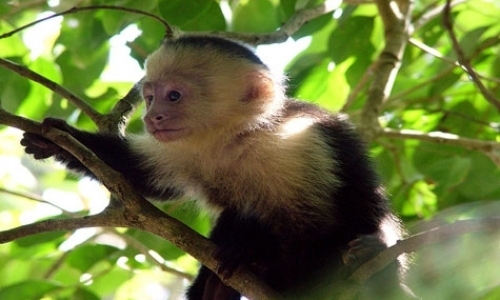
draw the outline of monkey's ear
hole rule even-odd
[[[275,87],[275,82],[268,76],[270,75],[260,72],[255,72],[247,76],[246,80],[247,84],[248,82],[246,92],[242,100],[244,102],[273,100],[275,96],[275,91],[277,87]]]

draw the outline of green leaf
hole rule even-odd
[[[492,163],[490,159],[482,154],[477,152],[473,152],[468,155],[471,161],[471,169],[467,177],[457,189],[462,195],[471,201],[487,200],[496,199],[500,199],[500,169]]]
[[[239,32],[249,32],[258,33],[271,32],[280,26],[278,12],[276,6],[269,0],[253,0],[249,1],[241,1],[237,6],[233,13],[233,19],[232,30]]]
[[[4,68],[0,68],[0,76],[1,80],[0,85],[0,100],[3,108],[8,111],[15,112],[29,93],[31,88],[31,84],[24,78],[11,71]]]
[[[374,18],[366,16],[355,16],[345,19],[341,19],[336,29],[332,33],[329,40],[329,52],[332,58],[336,63],[340,63],[344,61],[349,57],[353,56],[360,57],[370,57],[374,54],[375,49],[371,42],[371,36],[374,24]]]
[[[63,85],[74,93],[81,96],[88,87],[99,77],[107,63],[108,57],[108,45],[106,45],[93,50],[93,55],[88,55],[84,60],[80,60],[69,51],[65,51],[55,60],[60,67],[63,75]]]
[[[334,22],[334,20],[331,15],[332,14],[326,14],[321,16],[320,16],[311,20],[305,24],[296,32],[292,35],[293,38],[297,40],[303,37],[309,36],[313,34],[317,33],[329,24]]]
[[[8,38],[0,39],[0,57],[4,58],[17,56],[20,54],[24,55],[28,53],[28,50],[25,44],[22,40],[20,35],[15,35]],[[2,34],[11,31],[15,28],[3,20],[0,20],[0,34]],[[2,16],[2,13],[0,13],[0,16]]]
[[[442,77],[437,80],[433,81],[433,82],[429,89],[429,96],[441,95],[448,89],[454,86],[463,75],[463,73],[458,71],[454,71],[456,72],[452,72],[447,76]]]
[[[183,30],[186,30],[185,25],[200,17],[206,11],[210,9],[214,2],[213,0],[194,0],[190,1],[178,0],[171,0],[167,1],[163,1],[158,7],[161,16],[171,24],[177,26]]]
[[[132,271],[123,269],[122,268],[114,267],[101,276],[95,277],[91,286],[87,287],[99,295],[102,300],[105,296],[114,295],[117,289],[125,282],[135,275]]]
[[[323,94],[324,94],[329,85],[328,80],[330,73],[328,66],[332,63],[327,60],[323,60],[310,69],[307,73],[308,74],[301,79],[302,83],[299,89],[295,92],[299,98],[306,100],[315,100]]]
[[[419,216],[428,217],[435,213],[435,209],[437,208],[436,204],[438,201],[436,194],[432,190],[432,185],[422,180],[420,180],[413,183],[413,184],[409,190],[405,204],[401,212],[405,215],[410,215],[414,213]]]
[[[475,299],[478,300],[495,300],[500,299],[500,286],[496,286],[491,288],[490,289],[489,287],[488,292],[477,298]]]
[[[117,34],[126,27],[135,21],[141,18],[150,18],[129,12],[120,11],[112,10],[103,10],[96,11],[96,16],[101,20],[103,27],[108,35],[112,36]],[[139,1],[133,0],[128,0],[126,1],[120,1],[121,3],[116,3],[115,5],[148,12],[152,10],[158,6],[158,0],[143,0]],[[102,1],[102,4],[108,4],[108,1]]]
[[[101,299],[98,295],[91,291],[87,289],[83,288],[77,288],[73,295],[71,299],[76,300],[99,300]]]
[[[28,248],[39,245],[43,245],[45,243],[49,243],[54,242],[59,243],[63,237],[67,235],[67,231],[51,231],[49,232],[45,232],[20,238],[14,241],[19,247]]]
[[[464,36],[461,38],[460,43],[460,47],[466,56],[468,56],[473,53],[473,52],[477,47],[477,46],[480,42],[481,38],[488,28],[489,27],[482,27],[466,32]]]
[[[191,1],[175,0],[170,1],[165,1],[160,5],[158,7],[159,11],[163,18],[169,21],[169,22],[178,26],[189,20],[194,18],[211,5],[212,0],[197,0]]]
[[[289,19],[295,12],[296,8],[296,4],[297,0],[281,0],[280,3],[279,7],[280,11],[281,19],[283,22]]]
[[[85,244],[76,248],[70,252],[67,258],[68,264],[79,270],[83,273],[87,271],[98,262],[102,260],[110,259],[114,261],[117,257],[112,256],[121,250],[114,247],[106,245],[96,244]]]
[[[46,281],[34,280],[27,280],[22,282],[11,285],[0,289],[0,299],[4,299],[6,300],[11,299],[34,300],[38,300],[43,298],[49,293],[60,288],[61,287],[57,285]]]
[[[100,49],[107,45],[110,37],[106,32],[100,20],[96,18],[91,14],[86,14],[85,13],[67,16],[62,24],[60,35],[56,41],[56,44],[59,43],[65,46],[66,51],[70,52],[73,59],[77,64],[81,66],[93,60],[96,54],[98,54]]]
[[[453,194],[453,189],[457,187],[461,183],[462,183],[469,173],[471,168],[471,160],[467,157],[450,157],[448,158],[444,158],[437,161],[433,164],[428,166],[425,170],[425,174],[433,180],[436,184],[435,192],[440,195],[442,195],[441,199],[448,198]]]

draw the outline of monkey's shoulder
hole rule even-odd
[[[322,134],[322,138],[337,140],[344,138],[349,138],[359,140],[361,139],[355,129],[355,127],[346,114],[340,113],[334,113],[322,108],[315,104],[295,99],[287,99],[284,103],[282,118],[282,123],[291,122],[295,122],[299,123],[299,120],[309,119],[312,127],[314,130],[308,132],[314,134],[318,132]]]

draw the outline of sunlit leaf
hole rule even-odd
[[[329,52],[331,56],[336,63],[340,63],[347,59],[349,56],[369,57],[373,54],[375,49],[371,42],[370,38],[373,30],[374,18],[365,16],[357,16],[339,21],[339,25],[331,34],[329,42]]]
[[[191,1],[175,0],[170,1],[163,1],[158,7],[160,14],[173,25],[177,26],[183,29],[186,24],[193,21],[201,15],[206,11],[210,9],[214,2],[213,0],[197,0]]]
[[[254,0],[248,1],[241,1],[238,5],[234,12],[234,20],[232,26],[232,30],[240,32],[266,32],[273,31],[280,25],[276,6],[269,0]]]
[[[69,264],[83,273],[90,269],[93,265],[102,260],[107,259],[113,259],[116,261],[117,257],[112,257],[112,255],[119,251],[117,248],[111,246],[96,244],[85,244],[87,245],[82,245],[76,248],[70,252],[67,258],[68,265]]]

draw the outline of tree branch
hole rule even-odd
[[[442,242],[449,239],[461,236],[468,233],[479,232],[488,232],[497,233],[500,228],[500,217],[490,217],[488,218],[478,219],[460,220],[453,223],[435,227],[407,238],[399,241],[394,245],[388,248],[369,261],[364,264],[351,275],[350,279],[360,283],[364,283],[375,274],[394,261],[402,254],[414,252],[426,246]]]
[[[105,118],[102,118],[102,124],[98,125],[100,131],[106,130],[105,131],[117,134],[124,135],[126,127],[130,118],[134,112],[139,106],[142,102],[142,96],[141,92],[143,79],[142,78],[139,82],[135,83],[126,96],[119,100],[108,114],[105,115]]]
[[[461,137],[455,135],[442,132],[433,132],[427,133],[411,130],[397,130],[386,128],[380,132],[380,136],[383,137],[403,139],[413,139],[435,143],[456,146],[475,151],[479,151],[489,156],[496,165],[500,167],[500,143],[492,141],[485,141]]]
[[[480,92],[488,102],[492,105],[500,112],[500,99],[497,99],[493,93],[485,87],[479,76],[474,69],[465,55],[454,32],[451,17],[451,0],[447,0],[443,12],[443,25],[449,36],[452,42],[453,48],[457,56],[458,63],[462,66],[462,68],[468,75],[474,83]]]
[[[126,244],[134,248],[145,256],[164,272],[167,272],[185,279],[191,281],[195,278],[192,275],[170,267],[163,263],[163,258],[159,259],[152,255],[147,247],[132,237],[128,235],[124,234],[120,234],[116,229],[114,228],[104,231],[112,234],[120,239],[124,240]]]
[[[12,195],[29,200],[45,204],[53,207],[57,209],[62,211],[62,213],[68,216],[75,216],[78,215],[74,213],[67,210],[48,201],[44,200],[39,195],[31,194],[33,193],[21,192],[15,191],[0,187],[0,192],[1,192]]]
[[[213,243],[188,227],[181,222],[167,215],[145,199],[130,186],[121,173],[117,172],[105,164],[92,152],[66,132],[54,128],[46,132],[42,132],[40,123],[24,118],[13,115],[0,108],[0,124],[18,128],[25,131],[41,135],[57,144],[74,156],[96,175],[99,180],[114,194],[119,198],[121,202],[113,202],[100,214],[81,218],[57,220],[49,220],[23,226],[9,230],[0,233],[0,243],[5,243],[24,236],[44,232],[58,230],[73,230],[79,228],[95,226],[124,227],[136,228],[153,233],[171,242],[178,247],[191,255],[214,272],[217,273],[218,263],[212,256],[216,248]],[[223,282],[236,289],[246,296],[255,299],[281,299],[276,293],[251,273],[246,270],[240,268],[229,278]]]
[[[0,58],[0,65],[18,74],[23,77],[39,83],[60,96],[67,99],[80,109],[94,121],[98,120],[101,115],[96,111],[81,98],[68,90],[59,84],[31,70],[24,66],[2,58]]]
[[[251,33],[221,32],[213,32],[211,33],[239,40],[246,43],[256,46],[257,45],[280,43],[284,42],[297,31],[306,23],[313,19],[333,11],[338,7],[340,2],[335,0],[328,0],[323,3],[314,7],[297,10],[293,16],[278,29],[271,33],[265,33],[261,34]]]
[[[363,74],[363,75],[356,85],[351,91],[348,96],[345,102],[345,103],[341,109],[340,112],[347,112],[349,108],[353,105],[356,98],[365,86],[369,80],[373,75],[376,64],[376,62],[373,62],[367,69]]]
[[[373,80],[368,92],[368,97],[362,111],[360,128],[367,141],[373,140],[381,130],[378,121],[382,108],[382,104],[388,97],[392,89],[395,79],[400,67],[403,54],[405,48],[412,31],[411,22],[412,2],[408,0],[395,1],[385,0],[377,0],[376,3],[384,25],[385,37],[385,46],[378,58],[375,66]]]
[[[174,30],[172,26],[167,22],[163,19],[154,14],[150,13],[137,9],[129,8],[120,6],[106,5],[91,5],[93,6],[78,7],[74,7],[59,13],[56,13],[52,15],[27,24],[9,32],[0,35],[0,39],[9,37],[23,30],[45,21],[56,17],[85,11],[100,10],[108,10],[123,11],[144,16],[146,16],[155,20],[162,24],[166,30],[165,36],[171,36],[174,34]]]

